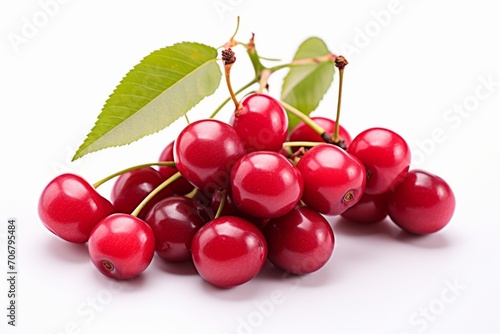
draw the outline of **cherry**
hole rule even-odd
[[[455,198],[452,190],[445,180],[436,175],[423,170],[417,170],[408,171],[406,176],[400,184],[388,194],[387,207],[388,213],[393,222],[406,231],[415,234],[427,234],[437,232],[446,226],[452,218],[455,207]]]
[[[191,260],[191,254],[190,250],[192,239],[195,234],[209,219],[208,215],[202,206],[196,203],[192,199],[182,196],[172,196],[157,203],[148,213],[145,220],[151,227],[155,235],[156,245],[155,249],[158,256],[165,260],[175,262],[183,262]]]
[[[288,161],[285,157],[278,153],[274,152],[261,151],[250,153],[241,158],[235,165],[231,174],[231,190],[233,199],[237,208],[247,214],[255,217],[264,218],[273,218],[281,216],[285,214],[294,208],[300,200],[303,193],[304,185],[303,179],[297,168]]]
[[[173,194],[182,195],[186,194],[193,190],[193,186],[184,178],[182,177],[175,181],[166,188],[170,189]],[[159,157],[159,161],[166,162],[170,161],[174,161],[173,152],[174,140],[167,145],[161,153]],[[177,172],[177,168],[168,166],[159,166],[158,170],[160,174],[165,180],[169,178]]]
[[[229,124],[213,119],[207,119],[194,122],[186,126],[181,132],[175,141],[174,148],[174,159],[177,168],[184,178],[196,187],[206,193],[211,193],[217,189],[221,189],[226,188],[229,184],[229,177],[231,169],[235,162],[245,154],[244,145],[237,133]]]
[[[43,190],[39,199],[38,206],[38,214],[44,226],[50,231],[59,237],[67,241],[75,243],[84,243],[88,241],[90,233],[96,224],[101,220],[114,212],[113,205],[105,198],[98,193],[95,188],[84,179],[76,174],[66,173],[58,176],[51,181]]]
[[[308,125],[304,121],[300,121],[289,134],[288,141],[293,141],[324,142],[324,139]],[[335,130],[336,122],[328,118],[316,116],[311,118],[314,122],[323,128],[327,133],[333,134]],[[339,136],[342,141],[343,139],[345,144],[348,148],[352,140],[350,135],[345,128],[339,125]],[[293,150],[297,150],[297,147],[294,147]]]
[[[268,259],[274,265],[284,271],[295,274],[306,274],[316,271],[325,265],[332,255],[334,247],[334,233],[329,223],[323,216],[313,209],[303,206],[298,206],[282,217],[270,220],[263,230],[268,246]]]
[[[113,185],[111,192],[111,200],[117,212],[130,214],[146,197],[151,192],[164,181],[164,179],[157,170],[151,167],[143,167],[125,173],[119,176]],[[144,218],[149,210],[158,202],[164,198],[171,196],[173,194],[171,189],[168,187],[164,189],[151,200],[147,204],[141,211],[138,216],[140,218]]]
[[[144,271],[149,265],[152,260],[155,249],[155,242],[153,230],[143,220],[131,215],[120,213],[116,213],[105,218],[97,224],[91,233],[88,244],[89,254],[92,262],[102,274],[116,279],[123,280],[134,278]]]
[[[267,245],[264,237],[261,231],[251,223],[241,218],[233,216],[222,216],[211,221],[202,227],[195,235],[192,242],[192,257],[194,265],[198,272],[205,280],[213,285],[224,288],[240,285],[247,282],[256,276],[262,268],[266,260],[267,254]]]
[[[229,122],[234,128],[244,142],[247,152],[258,151],[279,151],[286,139],[288,128],[288,119],[285,111],[281,104],[275,99],[269,95],[258,93],[247,95],[241,102],[241,109],[237,110],[232,116]]]
[[[350,221],[361,223],[366,223],[366,224],[379,222],[387,217],[386,200],[387,194],[372,195],[364,193],[361,198],[355,205],[351,207],[341,214],[342,217]]]
[[[348,149],[348,153],[354,155],[362,162],[366,169],[367,173],[367,178],[365,192],[368,194],[380,194],[388,191],[402,181],[408,171],[411,158],[410,150],[405,140],[399,135],[393,131],[383,128],[370,128],[365,130],[356,136],[351,143]]]
[[[342,149],[334,145],[328,144],[319,144],[306,152],[297,164],[297,168],[304,178],[304,193],[301,200],[308,206],[323,214],[330,215],[337,215],[342,213],[359,201],[364,192],[366,179],[366,174],[365,169],[359,160]]]

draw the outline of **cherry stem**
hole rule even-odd
[[[332,53],[329,53],[322,56],[308,58],[300,59],[295,60],[289,63],[277,65],[277,66],[269,68],[269,70],[273,73],[281,69],[286,68],[297,66],[309,65],[314,64],[318,64],[326,62],[333,62],[336,60],[337,56]]]
[[[280,101],[281,105],[291,113],[309,126],[313,130],[317,133],[322,136],[326,133],[326,130],[319,125],[313,120],[308,116],[289,104],[283,101]]]
[[[225,76],[227,87],[229,91],[231,99],[232,99],[235,105],[235,114],[238,114],[239,112],[242,108],[242,106],[236,97],[236,96],[232,88],[230,77],[230,74],[232,66],[236,60],[235,53],[230,49],[232,48],[228,48],[222,51],[222,60],[224,64]]]
[[[174,174],[169,178],[163,182],[144,198],[141,202],[134,210],[131,214],[133,216],[137,217],[141,211],[147,204],[150,200],[165,188],[181,177],[181,173],[177,172]]]
[[[259,56],[255,47],[255,34],[252,34],[252,36],[248,44],[245,45],[247,50],[247,53],[249,57],[254,68],[255,76],[256,80],[259,81],[262,75],[262,73],[266,68],[261,62],[261,57]]]
[[[221,193],[221,200],[218,207],[217,211],[214,217],[214,219],[218,218],[221,216],[223,209],[224,208],[227,197],[227,190],[223,190]]]
[[[228,42],[224,45],[224,48],[230,48],[238,44],[239,43],[235,41],[235,38],[238,32],[240,25],[240,16],[237,16],[237,25],[235,31]]]
[[[273,73],[268,69],[266,69],[262,71],[259,83],[259,88],[257,92],[260,93],[261,93],[266,89],[268,89],[268,80],[270,76]]]
[[[344,69],[345,67],[348,63],[346,59],[342,56],[337,56],[335,60],[335,66],[339,68],[339,83],[338,98],[337,109],[335,129],[332,139],[334,143],[339,143],[341,140],[340,135],[339,137],[340,121],[341,101],[342,97],[343,79]]]
[[[118,176],[131,171],[141,168],[153,166],[162,166],[175,167],[175,162],[171,161],[166,161],[168,162],[158,162],[146,163],[126,168],[110,175],[93,184],[93,187],[97,189],[100,186],[104,183]]]
[[[184,197],[186,197],[192,199],[195,197],[199,190],[195,186],[192,191],[184,195]]]
[[[218,113],[232,98],[231,96],[224,100],[219,107],[208,117],[210,118],[214,118]],[[240,93],[250,87],[254,84],[258,82],[258,80],[256,79],[254,79],[236,91],[235,94],[236,95]]]
[[[286,147],[312,147],[317,146],[321,144],[325,144],[324,142],[320,142],[302,141],[290,141],[292,142],[287,142],[283,143],[283,146]]]

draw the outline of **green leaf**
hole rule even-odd
[[[335,65],[333,60],[303,65],[293,66],[284,79],[281,94],[281,99],[307,115],[317,108],[320,102],[332,83],[335,70]],[[299,47],[294,57],[294,61],[324,56],[330,53],[325,43],[320,39],[316,37],[311,37],[303,42]],[[298,118],[290,113],[288,113],[289,121],[289,129],[291,129],[299,122]]]
[[[197,43],[183,42],[154,51],[128,72],[107,100],[93,128],[75,154],[73,160],[80,158],[86,154],[106,148],[128,144],[148,135],[155,133],[163,129],[184,115],[204,98],[214,93],[219,86],[222,74],[219,66],[216,61],[217,55],[217,50],[209,46]]]

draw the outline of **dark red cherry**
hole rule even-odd
[[[231,174],[231,189],[232,197],[237,208],[247,214],[255,217],[264,218],[275,218],[284,215],[295,207],[301,199],[304,187],[304,182],[302,176],[296,167],[289,162],[285,157],[278,153],[274,152],[259,151],[250,153],[241,158],[235,165]]]
[[[267,245],[264,237],[261,231],[251,223],[241,218],[232,216],[223,216],[213,220],[205,225],[195,234],[192,244],[192,254],[193,262],[199,274],[208,282],[216,286],[226,288],[244,284],[256,276],[262,268],[266,260],[267,254]]]
[[[366,224],[379,222],[387,217],[386,200],[387,194],[371,195],[365,193],[361,198],[355,205],[351,207],[341,214],[342,217],[348,220],[355,222],[362,223],[366,223]]]
[[[194,188],[185,178],[181,177],[168,186],[173,194],[182,195],[189,193]],[[159,157],[159,161],[164,162],[174,161],[173,150],[174,142],[172,141],[167,145],[161,153]],[[177,168],[168,166],[159,166],[158,170],[165,180],[169,178],[177,172]]]
[[[148,213],[145,220],[152,228],[155,236],[156,244],[155,250],[157,255],[165,260],[175,262],[183,262],[191,260],[191,243],[195,233],[210,219],[202,206],[196,203],[192,199],[182,196],[172,196],[157,203]]]
[[[427,234],[437,232],[446,226],[452,218],[455,208],[455,198],[452,190],[445,180],[433,174],[423,170],[413,170],[408,173],[400,184],[388,194],[387,207],[388,213],[393,222],[406,231],[415,234]]]
[[[118,177],[113,185],[111,192],[111,200],[115,208],[116,212],[131,214],[138,205],[157,187],[164,181],[164,179],[157,170],[151,167],[144,167],[142,168],[136,169],[123,174]],[[149,210],[158,202],[163,199],[172,195],[171,189],[167,187],[158,194],[143,208],[138,216],[140,218],[144,218]]]
[[[301,141],[320,142],[324,142],[323,138],[313,130],[305,123],[301,120],[290,133],[288,139],[290,141]],[[333,135],[335,131],[336,122],[328,118],[324,117],[315,116],[310,118],[327,132]],[[339,136],[345,143],[348,148],[352,140],[351,136],[345,128],[341,125],[339,125]],[[298,149],[295,146],[294,150]]]
[[[313,209],[303,206],[298,206],[284,216],[270,220],[263,230],[268,246],[268,257],[269,261],[282,270],[294,274],[306,274],[316,271],[325,265],[332,255],[334,247],[334,233],[329,223],[323,216]]]
[[[342,149],[334,145],[328,144],[320,144],[307,151],[297,164],[297,168],[304,178],[304,192],[302,199],[305,204],[323,214],[330,215],[337,215],[342,213],[359,201],[364,192],[366,177],[365,169],[359,160]]]
[[[155,246],[155,241],[153,232],[149,225],[137,217],[126,214],[116,213],[105,218],[97,224],[91,233],[88,244],[89,255],[92,262],[102,274],[116,279],[123,280],[131,279],[137,276],[145,270],[151,262],[154,254]]]
[[[183,129],[175,141],[174,148],[174,158],[177,168],[184,178],[196,187],[205,193],[212,193],[217,189],[225,189],[229,184],[231,168],[237,160],[245,154],[245,151],[243,143],[233,127],[220,121],[212,119],[206,119],[191,123]]]
[[[90,233],[97,223],[114,212],[114,209],[111,203],[97,192],[96,189],[80,176],[69,173],[58,175],[43,190],[40,196],[38,204],[38,214],[44,226],[53,233],[64,240],[75,243],[84,243],[88,241]]]
[[[248,152],[257,151],[279,151],[286,139],[288,128],[288,119],[285,110],[278,101],[269,95],[256,93],[247,96],[241,101],[242,109],[231,116],[230,123],[242,139]]]
[[[405,140],[399,135],[393,131],[383,128],[371,128],[362,132],[355,137],[348,148],[348,153],[354,155],[362,162],[366,169],[367,173],[367,179],[365,191],[368,194],[380,194],[388,191],[402,181],[409,169],[411,157],[410,150]]]

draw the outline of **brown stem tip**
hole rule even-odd
[[[343,56],[340,55],[335,58],[335,66],[340,69],[344,69],[344,68],[348,63],[344,56]]]
[[[224,64],[224,65],[228,65],[233,64],[236,60],[235,54],[232,50],[231,48],[228,48],[222,51],[222,60]]]

